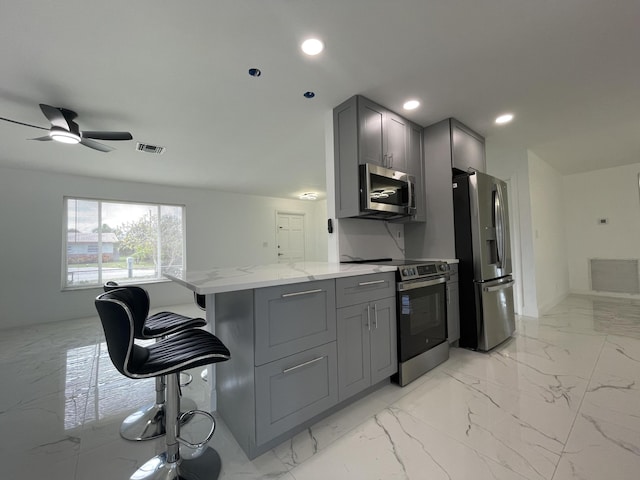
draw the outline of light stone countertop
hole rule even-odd
[[[397,266],[389,266],[358,264],[349,264],[318,262],[301,262],[297,263],[256,265],[216,268],[204,271],[191,271],[180,269],[163,274],[168,278],[199,294],[211,294],[306,282],[343,277],[385,272],[392,272],[397,270]]]

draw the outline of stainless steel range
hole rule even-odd
[[[392,379],[402,386],[406,385],[449,358],[449,344],[447,340],[447,315],[446,282],[448,278],[449,266],[446,262],[436,261],[423,261],[379,259],[359,262],[364,263],[398,266],[396,295],[398,340],[398,372]]]
[[[446,281],[448,277],[449,267],[447,263],[438,261],[422,262],[405,261],[398,267],[397,297],[398,350],[399,368],[395,380],[402,386],[406,385],[449,358],[449,345],[447,340]]]

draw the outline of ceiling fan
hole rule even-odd
[[[94,140],[107,140],[111,141],[130,140],[134,137],[128,132],[100,131],[80,131],[78,124],[73,121],[77,116],[76,112],[60,107],[54,107],[44,104],[40,104],[40,108],[45,116],[51,123],[51,127],[47,128],[16,121],[1,117],[0,119],[19,124],[49,131],[48,135],[30,140],[47,141],[55,140],[62,143],[73,144],[81,144],[90,148],[103,152],[108,152],[114,149],[114,148]]]

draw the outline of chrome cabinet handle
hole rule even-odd
[[[374,329],[376,329],[377,331],[378,325],[378,317],[377,304],[374,303]]]
[[[376,281],[360,282],[359,281],[358,286],[365,286],[377,284],[385,283],[385,280],[378,280]]]
[[[370,305],[367,305],[367,326],[369,331],[371,331],[370,311]]]
[[[310,290],[306,291],[283,294],[282,293],[281,297],[284,298],[296,296],[312,294],[321,292],[324,290],[320,289],[316,289],[314,290]]]
[[[282,374],[286,374],[297,369],[304,367],[317,362],[325,358],[325,356],[321,356],[295,366],[287,368],[282,371]]]

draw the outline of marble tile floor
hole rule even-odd
[[[272,479],[293,480],[332,479],[399,479],[496,480],[640,479],[640,301],[571,295],[539,319],[519,317],[516,336],[487,354],[454,348],[448,361],[404,388],[389,384],[252,461],[247,459],[221,420],[211,443],[223,460],[222,479]],[[153,380],[129,380],[116,372],[109,360],[98,318],[0,331],[0,459],[3,465],[1,479],[126,479],[147,459],[162,450],[162,440],[134,444],[121,439],[118,434],[119,423],[135,407],[153,399]],[[183,392],[203,407],[209,405],[208,387],[195,372],[194,380]],[[206,425],[198,420],[182,431],[185,436],[198,437]],[[189,305],[173,309],[192,316],[200,314]]]

